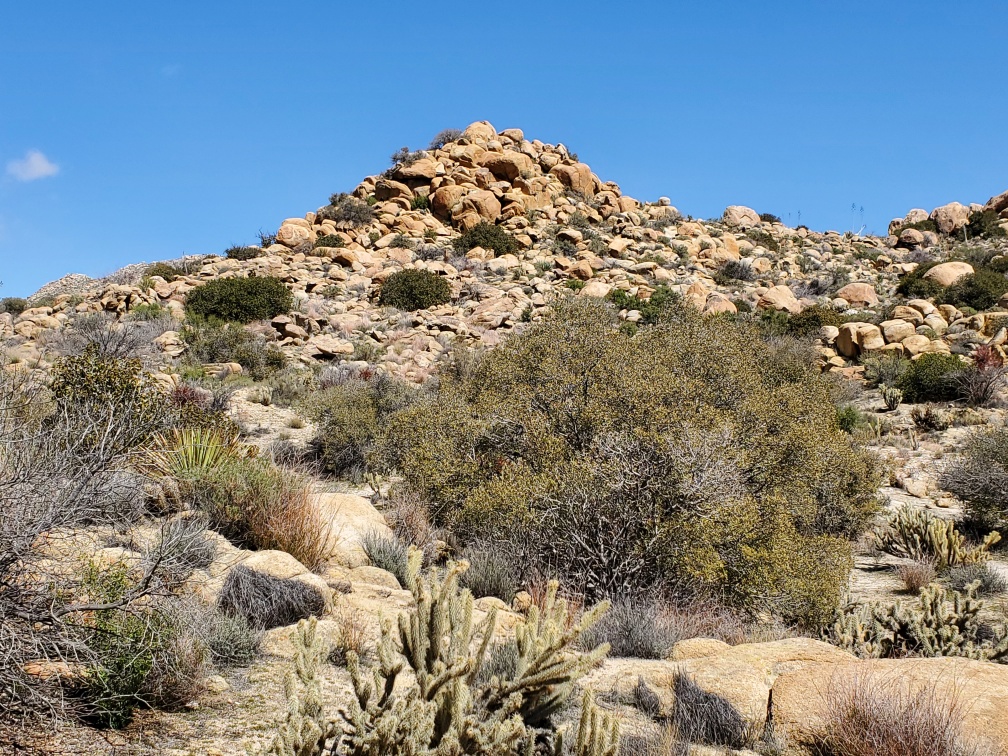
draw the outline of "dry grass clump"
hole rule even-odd
[[[408,545],[394,535],[390,537],[377,532],[371,531],[362,536],[360,542],[363,549],[372,565],[388,572],[395,576],[401,586],[406,586],[408,567]]]
[[[340,603],[333,611],[333,616],[337,623],[338,628],[329,651],[328,660],[338,666],[346,666],[348,652],[354,652],[360,660],[368,658],[367,627],[363,614],[359,609],[348,606],[344,603]]]
[[[831,685],[826,692],[827,720],[810,745],[817,756],[985,756],[996,753],[964,728],[964,709],[957,697],[941,695],[933,682],[912,689],[898,680],[878,680],[865,675],[846,682]]]
[[[897,574],[904,585],[905,589],[908,593],[916,594],[924,587],[929,585],[937,579],[937,571],[933,562],[922,560],[913,560],[900,564],[897,568]]]
[[[674,704],[671,713],[671,723],[681,740],[693,743],[734,748],[749,748],[756,741],[755,732],[750,724],[726,698],[703,690],[686,674],[677,672],[673,680]]]

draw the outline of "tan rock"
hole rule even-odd
[[[951,261],[949,262],[941,263],[928,270],[924,275],[923,278],[934,281],[942,286],[949,286],[963,276],[974,274],[974,269],[970,264],[962,261]]]
[[[681,661],[689,659],[708,657],[727,650],[732,647],[723,641],[711,638],[694,638],[681,641],[674,645],[671,654],[671,658],[676,661]]]
[[[512,182],[523,175],[527,175],[533,172],[533,162],[528,156],[520,152],[509,150],[502,152],[487,152],[479,159],[479,164],[489,170],[498,179]]]
[[[390,179],[383,178],[378,180],[375,187],[375,198],[379,201],[395,200],[397,199],[412,200],[414,197],[414,193],[406,184]]]
[[[590,167],[582,163],[576,163],[572,165],[562,164],[555,166],[548,172],[557,178],[564,186],[589,197],[593,196],[597,188],[596,181],[591,172]]]
[[[496,221],[501,213],[501,204],[491,191],[478,189],[469,192],[462,199],[459,208],[452,214],[457,220],[468,214],[474,213],[481,219],[490,222]]]
[[[922,246],[924,242],[924,235],[920,230],[909,228],[900,232],[898,246],[906,248],[914,248]]]
[[[851,283],[841,288],[836,295],[854,306],[860,306],[873,307],[879,304],[879,299],[874,287],[870,284],[866,283]]]
[[[613,288],[610,284],[600,281],[590,281],[579,291],[579,296],[602,298],[606,297]]]
[[[1000,215],[1008,209],[1008,191],[1004,192],[991,198],[983,207],[984,210],[992,210]]]
[[[748,228],[760,224],[759,214],[753,209],[743,206],[730,206],[725,209],[723,216],[723,221],[729,228]]]
[[[463,136],[474,141],[485,143],[496,138],[497,133],[493,126],[487,121],[479,121],[471,124],[464,130]]]
[[[952,202],[934,209],[929,217],[943,234],[949,234],[967,225],[970,212],[969,208],[958,202]]]
[[[915,324],[899,319],[885,320],[879,325],[887,343],[898,343],[915,334]]]
[[[293,223],[290,218],[280,226],[277,232],[277,241],[286,247],[290,248],[294,248],[303,243],[308,242],[311,237],[311,230],[301,225]],[[292,219],[295,220],[303,220],[301,219]]]
[[[839,325],[839,332],[835,343],[838,353],[847,358],[854,358],[864,353],[880,349],[885,346],[885,341],[878,326],[869,323],[857,322],[852,322]]]
[[[778,285],[771,288],[761,296],[757,303],[758,309],[771,309],[779,311],[786,311],[792,314],[796,314],[801,311],[801,306],[791,290],[786,286],[782,285]]]

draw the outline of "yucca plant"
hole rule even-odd
[[[158,435],[146,451],[141,466],[146,473],[159,478],[169,477],[179,479],[219,466],[231,460],[255,456],[254,448],[242,443],[237,434],[217,428],[189,427],[172,429],[169,433]]]

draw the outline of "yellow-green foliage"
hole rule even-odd
[[[893,554],[917,560],[933,561],[939,572],[955,566],[983,562],[989,558],[989,548],[1001,540],[1000,534],[996,531],[989,533],[978,546],[967,546],[965,536],[956,529],[954,521],[937,517],[926,510],[903,506],[892,513],[886,526],[876,533],[883,548]]]
[[[577,300],[462,369],[442,375],[438,395],[392,417],[388,440],[407,484],[427,499],[436,522],[456,527],[464,536],[516,531],[541,550],[538,556],[581,589],[607,594],[683,578],[726,590],[745,605],[775,608],[790,619],[814,623],[828,620],[839,595],[850,553],[846,538],[861,532],[876,511],[877,464],[839,429],[828,386],[799,352],[764,342],[754,331],[723,318],[704,318],[686,308],[671,308],[663,321],[630,334],[619,329],[605,303]]]

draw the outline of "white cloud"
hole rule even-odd
[[[8,175],[21,182],[28,182],[56,175],[59,171],[59,166],[51,161],[39,150],[29,150],[22,159],[7,162],[6,170]]]

